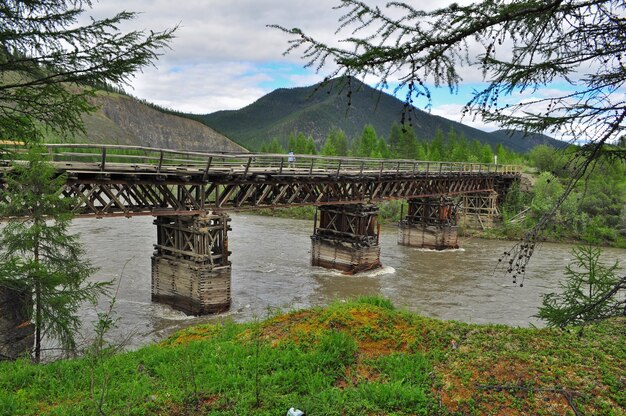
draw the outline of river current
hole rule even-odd
[[[559,280],[563,278],[565,266],[571,261],[571,245],[544,243],[535,253],[529,265],[523,287],[512,283],[511,278],[496,270],[499,256],[512,247],[513,242],[476,239],[460,239],[461,249],[441,252],[417,249],[396,245],[396,226],[384,226],[381,231],[381,269],[348,277],[338,272],[310,266],[312,221],[277,218],[244,214],[232,214],[229,248],[232,252],[232,303],[230,311],[221,315],[204,317],[189,317],[166,306],[151,302],[151,259],[157,231],[150,217],[95,219],[80,219],[73,221],[72,232],[79,232],[88,257],[99,270],[92,278],[99,280],[119,280],[119,289],[113,311],[118,325],[110,334],[117,343],[126,340],[129,349],[157,341],[186,326],[229,319],[240,321],[265,318],[279,310],[286,311],[314,306],[365,295],[380,295],[388,298],[398,307],[430,317],[474,323],[493,323],[524,327],[532,325],[541,326],[541,322],[534,318],[543,294],[558,290]],[[88,306],[83,307],[85,342],[94,335],[91,324],[109,304],[103,300],[98,307]],[[606,249],[604,259],[608,261],[619,260],[626,265],[626,250]]]

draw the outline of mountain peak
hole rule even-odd
[[[431,140],[437,130],[447,132],[452,129],[468,138],[489,144],[493,147],[500,143],[511,150],[522,152],[527,151],[536,144],[545,143],[557,146],[562,143],[546,136],[538,135],[532,140],[518,140],[519,135],[506,131],[489,133],[412,107],[407,116],[405,103],[393,96],[375,89],[355,78],[339,77],[303,87],[276,89],[240,110],[221,111],[199,117],[205,124],[225,134],[238,143],[252,150],[257,150],[264,144],[277,137],[284,145],[291,133],[299,132],[312,136],[320,148],[332,128],[341,128],[349,138],[360,136],[365,125],[369,124],[373,125],[378,135],[388,137],[392,125],[408,119],[405,125],[412,127],[420,139]]]

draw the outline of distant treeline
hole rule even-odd
[[[433,139],[429,141],[418,138],[412,128],[405,128],[398,124],[393,124],[390,130],[388,139],[378,135],[373,126],[369,125],[364,126],[362,134],[351,139],[347,138],[345,133],[340,129],[332,128],[319,150],[312,137],[301,133],[291,133],[287,141],[287,148],[283,146],[278,138],[274,138],[268,143],[262,145],[260,151],[264,153],[286,153],[292,151],[297,154],[319,154],[327,156],[343,156],[368,157],[386,159],[406,159],[440,161],[451,161],[485,163],[514,164],[527,162],[525,156],[507,149],[499,143],[494,150],[489,144],[483,144],[477,140],[471,140],[452,129],[446,133],[437,130]]]
[[[550,211],[566,187],[576,166],[584,161],[579,152],[581,147],[573,146],[559,150],[546,145],[538,145],[526,154],[512,152],[500,144],[493,150],[489,144],[482,144],[476,140],[471,141],[452,130],[445,133],[437,131],[433,141],[419,140],[412,129],[404,129],[398,125],[393,125],[388,139],[378,136],[373,126],[364,126],[362,134],[349,140],[341,129],[334,129],[330,131],[321,149],[317,149],[313,138],[300,133],[294,133],[289,136],[286,149],[276,137],[260,148],[262,152],[275,153],[318,154],[330,156],[345,156],[487,163],[496,163],[525,165],[537,174],[534,185],[530,190],[522,191],[518,186],[510,192],[502,208],[503,225],[487,232],[499,237],[518,239]],[[626,247],[626,138],[619,143],[607,146],[597,164],[585,174],[584,180],[580,181],[557,211],[543,232],[544,239],[554,241],[583,241],[593,244]]]

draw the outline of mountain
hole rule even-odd
[[[556,140],[549,136],[543,134],[533,133],[525,133],[522,131],[507,129],[503,129],[489,133],[494,135],[503,141],[504,146],[512,149],[516,146],[520,146],[526,148],[531,148],[541,144],[546,145],[561,149],[567,147],[569,143],[562,141]]]
[[[228,138],[202,123],[191,119],[160,111],[131,97],[109,92],[100,91],[90,100],[97,107],[97,111],[83,116],[86,134],[76,138],[79,142],[144,146],[180,150],[211,152],[241,152],[246,150]]]
[[[249,149],[258,150],[262,144],[276,137],[285,142],[291,132],[300,132],[312,136],[318,145],[322,144],[331,128],[340,127],[349,138],[360,135],[365,124],[372,124],[379,136],[388,136],[392,123],[401,121],[405,104],[400,100],[388,94],[379,91],[352,78],[351,89],[346,88],[345,78],[338,78],[330,81],[327,85],[316,84],[312,86],[288,89],[278,89],[262,97],[253,103],[239,110],[229,110],[198,116],[203,122]],[[431,140],[438,128],[447,133],[451,128],[471,140],[476,139],[493,147],[500,143],[512,150],[524,153],[534,146],[535,140],[517,140],[516,135],[510,136],[504,131],[490,133],[413,108],[410,114],[410,121],[416,132],[418,138]],[[558,146],[560,142],[543,135],[545,142]]]

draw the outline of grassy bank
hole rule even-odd
[[[305,206],[303,207],[268,209],[260,209],[249,212],[252,214],[285,218],[313,220],[315,214],[316,208],[315,206]],[[383,224],[391,223],[399,221],[401,217],[401,212],[407,213],[408,210],[406,201],[394,200],[389,201],[384,201],[379,204],[380,212],[379,221]],[[404,205],[403,209],[400,205]]]
[[[584,337],[551,329],[516,329],[503,326],[483,326],[440,321],[394,310],[388,301],[375,297],[356,301],[279,315],[258,323],[203,325],[183,330],[160,344],[98,360],[83,358],[37,366],[24,361],[0,364],[0,414],[34,414],[69,415],[97,414],[164,415],[238,414],[283,415],[292,406],[302,409],[309,415],[445,415],[587,414],[626,415],[626,319],[611,320],[588,328]]]
[[[605,227],[597,227],[592,224],[587,227],[584,234],[575,228],[553,225],[546,227],[540,237],[541,241],[577,244],[590,244],[600,246],[620,248],[626,248],[626,239],[615,228],[607,231]],[[480,238],[519,241],[536,223],[537,218],[532,218],[523,223],[519,222],[513,223],[506,221],[499,222],[492,228],[478,229],[459,227],[459,237],[476,237]],[[261,209],[249,212],[252,214],[284,218],[313,220],[316,208],[312,206],[301,207],[268,209]],[[401,213],[407,214],[408,209],[406,201],[385,201],[379,204],[380,210],[379,220],[381,224],[396,224],[401,218]]]

